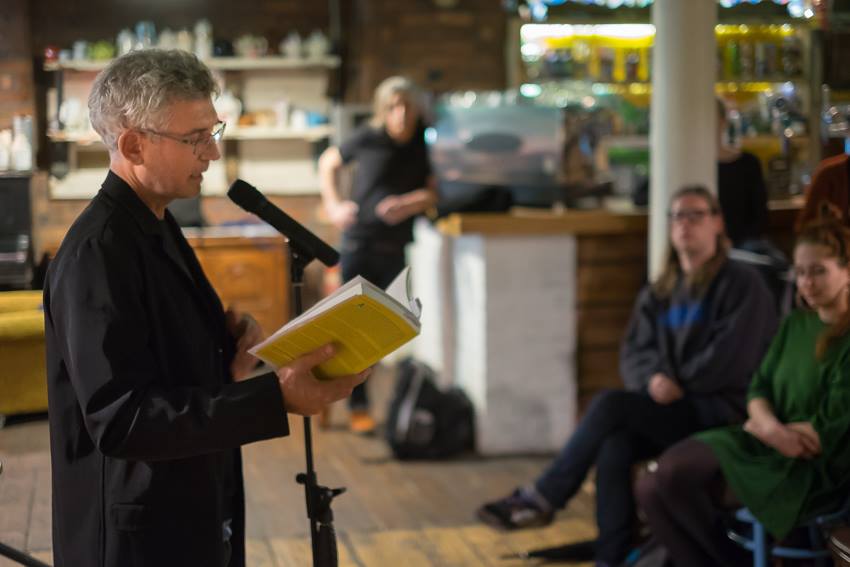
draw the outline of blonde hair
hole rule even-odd
[[[847,268],[850,263],[848,256],[848,250],[850,246],[850,229],[834,216],[833,211],[823,211],[819,218],[803,226],[796,240],[795,247],[805,244],[821,246],[829,250],[829,257],[835,259],[840,267]],[[841,317],[821,333],[816,342],[816,358],[822,359],[829,347],[833,342],[847,334],[850,329],[850,307]]]
[[[379,84],[374,93],[373,100],[373,115],[370,121],[371,125],[376,128],[382,128],[385,124],[391,100],[394,95],[400,95],[404,97],[414,106],[418,109],[420,106],[418,99],[418,93],[414,84],[410,79],[400,76],[392,76],[385,79]]]
[[[717,236],[715,255],[693,273],[688,275],[688,285],[695,294],[703,295],[727,258],[731,243],[723,230]],[[653,292],[660,298],[666,298],[671,295],[682,273],[678,252],[672,245],[668,243],[668,255],[662,272],[652,285]],[[687,196],[695,196],[704,200],[709,207],[712,215],[720,214],[720,206],[717,197],[702,185],[692,185],[683,187],[674,193],[670,200],[671,205],[681,198]]]

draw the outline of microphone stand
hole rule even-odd
[[[306,472],[297,474],[296,483],[304,485],[307,511],[310,527],[313,567],[337,567],[338,561],[336,538],[331,507],[332,499],[346,491],[345,487],[332,489],[318,485],[313,459],[311,424],[311,417],[306,415],[303,419],[306,465]],[[290,270],[294,311],[295,318],[303,313],[302,294],[304,269],[314,258],[290,239],[288,248],[290,257]]]

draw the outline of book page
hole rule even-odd
[[[278,368],[323,345],[332,342],[338,346],[337,355],[312,370],[318,378],[325,379],[357,373],[370,366],[419,334],[419,321],[382,291],[365,285],[365,293],[352,296],[324,310],[315,317],[283,333],[278,333],[248,351],[273,367]]]
[[[408,266],[403,269],[389,285],[386,289],[386,294],[408,309],[418,320],[421,315],[421,304],[418,298],[411,298],[412,293],[411,284],[410,267]]]
[[[406,321],[409,326],[418,334],[420,326],[418,300],[413,304],[408,297],[406,281],[409,269],[405,268],[391,285],[400,295],[400,299],[395,298],[360,276],[355,277],[299,316],[287,323],[262,342],[248,351],[255,356],[272,345],[280,342],[282,338],[303,328],[311,326],[316,319],[321,319],[328,312],[335,310],[341,305],[354,298],[368,296],[388,309]],[[349,332],[354,331],[367,333],[371,331],[368,326],[363,329],[356,329],[348,328]],[[412,304],[416,306],[416,311],[412,311],[407,307]],[[344,327],[341,321],[337,328]],[[316,348],[324,343],[315,343]]]

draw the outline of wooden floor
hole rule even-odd
[[[346,486],[349,490],[333,503],[341,566],[513,566],[535,565],[533,561],[501,557],[531,549],[594,537],[592,486],[589,482],[550,528],[509,533],[497,532],[475,521],[474,510],[484,501],[502,496],[517,485],[530,481],[542,468],[549,458],[469,459],[448,462],[402,463],[393,460],[381,437],[365,438],[352,435],[343,428],[347,418],[344,406],[335,407],[330,430],[314,431],[315,461],[320,483],[331,487]],[[243,449],[247,498],[249,567],[301,567],[310,565],[310,543],[302,487],[294,482],[294,476],[305,468],[301,418],[290,418],[291,437],[248,445]],[[25,549],[38,558],[50,563],[50,469],[47,424],[45,419],[8,425],[0,431],[0,456],[5,466],[0,480],[0,542]],[[374,376],[375,408],[383,407],[392,377]],[[0,566],[14,565],[0,558]]]

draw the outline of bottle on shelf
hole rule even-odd
[[[5,171],[10,169],[11,167],[12,135],[12,131],[8,129],[0,130],[0,171]]]
[[[740,53],[738,40],[731,39],[726,42],[724,50],[723,74],[725,79],[730,80],[735,80],[740,78]]]
[[[637,82],[639,79],[640,56],[637,50],[630,50],[626,56],[625,61],[625,80],[628,82]]]
[[[791,77],[799,76],[802,72],[801,65],[801,48],[799,38],[793,35],[789,35],[783,39],[782,48],[782,70],[785,75]]]
[[[614,74],[615,54],[613,49],[608,47],[601,47],[598,49],[599,69],[599,73],[598,80],[602,82],[612,82],[614,79]]]
[[[754,75],[754,51],[752,43],[746,40],[741,40],[739,46],[739,56],[740,62],[739,64],[740,78],[744,80],[752,80]]]
[[[32,123],[32,116],[17,115],[13,119],[13,135],[11,147],[11,162],[12,168],[18,171],[28,171],[33,169],[33,152],[31,139]]]

